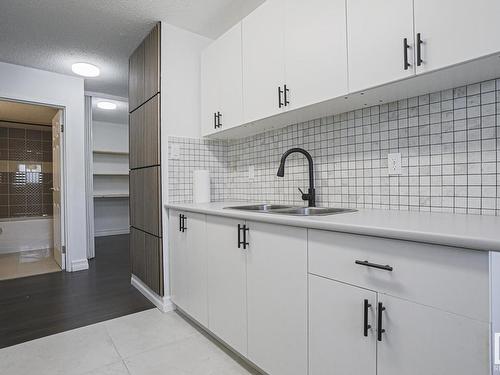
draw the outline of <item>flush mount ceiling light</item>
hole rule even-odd
[[[100,72],[100,69],[96,66],[88,63],[80,62],[78,63],[74,63],[72,66],[72,71],[76,74],[86,77],[95,77],[99,76]]]
[[[114,103],[106,101],[101,101],[97,103],[97,107],[101,109],[109,110],[113,110],[117,108],[117,105]]]

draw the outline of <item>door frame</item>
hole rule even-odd
[[[66,169],[66,131],[62,131],[60,136],[61,158],[60,162],[61,196],[61,245],[65,250],[62,255],[62,270],[66,270],[71,258],[70,251],[66,247],[67,240],[66,235],[67,219],[66,188],[67,184],[66,177],[67,176]],[[62,123],[65,128],[66,126],[66,107],[61,105],[49,103],[32,101],[22,100],[6,97],[0,97],[0,100],[23,104],[41,105],[63,111],[62,112]]]

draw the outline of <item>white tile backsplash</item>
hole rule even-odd
[[[308,188],[307,162],[301,154],[288,157],[284,179],[276,176],[281,154],[291,147],[301,147],[309,151],[314,158],[317,201],[318,205],[449,212],[494,215],[500,215],[500,192],[498,188],[500,180],[500,79],[456,88],[313,120],[241,139],[229,141],[179,138],[170,138],[169,144],[180,144],[182,156],[177,160],[169,160],[169,199],[173,202],[189,202],[192,198],[192,171],[196,169],[210,169],[212,178],[212,200],[238,200],[302,204],[297,187]],[[387,157],[388,153],[402,153],[402,175],[388,176]],[[250,180],[248,174],[248,166],[254,166],[255,177]]]

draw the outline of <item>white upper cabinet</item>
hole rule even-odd
[[[242,60],[241,41],[241,22],[236,25],[210,45],[202,54],[201,74],[202,84],[202,134],[207,135],[239,125],[243,122]]]
[[[415,28],[415,33],[420,34],[422,42],[421,47],[421,54],[422,62],[417,68],[417,73],[434,70],[474,59],[500,51],[500,24],[498,20],[500,13],[500,1],[494,0],[461,1],[451,0],[414,0]]]
[[[413,10],[413,0],[347,0],[348,51],[349,73],[349,92],[359,91],[408,77],[414,75]],[[405,66],[405,49],[406,51],[408,65]],[[405,48],[404,44],[405,38],[409,47]]]
[[[348,94],[347,69],[346,16],[345,0],[288,0],[284,2],[285,12],[285,78],[288,92],[289,109],[294,109]]]
[[[268,117],[284,111],[284,93],[279,95],[279,89],[283,90],[284,80],[284,0],[268,0],[242,21],[243,80],[244,119],[245,123]],[[279,96],[281,96],[281,108]]]

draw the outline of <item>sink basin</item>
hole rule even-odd
[[[224,209],[231,209],[247,211],[264,213],[273,211],[279,209],[290,209],[295,207],[287,205],[271,204],[259,204],[257,205],[246,205],[240,206],[224,207]]]
[[[230,209],[247,211],[251,212],[268,213],[287,215],[298,216],[318,216],[338,214],[358,211],[353,209],[333,208],[309,207],[299,207],[275,204],[259,204],[257,205],[246,205],[240,206],[224,207],[224,209]]]
[[[298,216],[318,216],[339,214],[344,213],[354,212],[358,211],[353,209],[335,208],[308,207],[291,207],[293,208],[280,209],[271,211],[271,213],[278,214]]]

